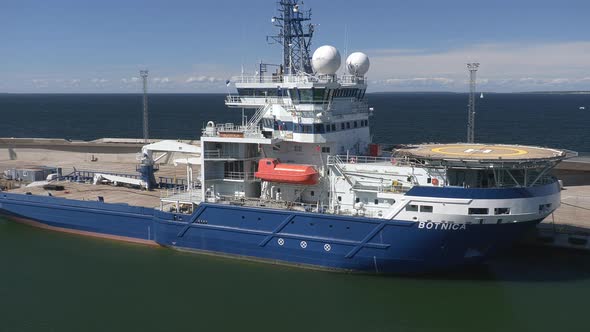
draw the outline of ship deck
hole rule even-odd
[[[139,206],[153,208],[159,208],[160,204],[161,190],[157,189],[152,191],[148,191],[132,188],[102,184],[96,185],[84,183],[64,181],[54,181],[50,184],[64,186],[64,190],[45,190],[42,185],[36,186],[15,188],[8,191],[14,193],[25,193],[29,192],[34,195],[48,196],[50,192],[52,196],[76,200],[91,201],[97,201],[100,195],[106,203],[122,203],[134,206]]]
[[[535,160],[540,161],[547,160],[547,161],[564,159],[567,155],[566,151],[548,148],[518,145],[490,144],[477,144],[453,143],[451,144],[423,144],[404,147],[396,150],[397,154],[419,159],[436,160],[453,160],[497,162],[514,162]]]

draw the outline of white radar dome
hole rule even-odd
[[[364,76],[368,71],[370,66],[370,62],[368,57],[365,53],[359,52],[354,52],[347,57],[346,63],[346,67],[348,72],[352,75],[360,76]]]
[[[320,47],[313,53],[312,60],[312,66],[315,72],[322,74],[331,75],[335,74],[340,67],[341,63],[341,57],[339,51],[334,47],[329,45],[325,45]]]

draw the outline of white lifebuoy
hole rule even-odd
[[[356,163],[356,158],[352,157],[351,159],[350,157],[349,163],[354,164]]]

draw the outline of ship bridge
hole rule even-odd
[[[237,90],[237,94],[228,95],[226,99],[226,106],[234,108],[255,108],[268,103],[274,103],[298,105],[331,105],[333,101],[344,99],[351,103],[365,101],[365,95],[367,86],[365,77],[353,75],[315,75],[304,74],[292,75],[284,75],[277,73],[270,76],[255,75],[251,76],[240,76],[232,78]]]

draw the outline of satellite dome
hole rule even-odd
[[[348,72],[352,75],[360,76],[364,76],[368,72],[370,64],[369,59],[367,55],[361,52],[354,52],[347,57],[346,63],[346,67]]]
[[[312,66],[315,72],[321,74],[334,75],[340,67],[341,63],[341,57],[339,51],[334,47],[329,45],[325,45],[320,47],[313,53],[312,60]]]

